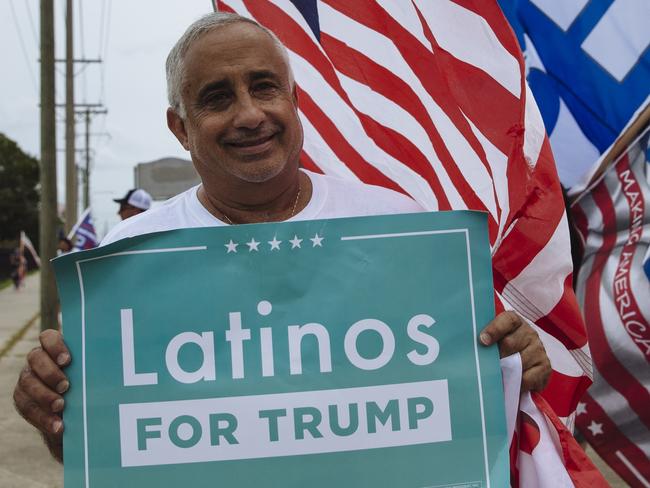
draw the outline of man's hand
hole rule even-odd
[[[522,366],[522,392],[533,390],[540,391],[544,389],[550,377],[551,371],[551,365],[542,343],[536,331],[523,319],[516,313],[512,311],[507,311],[500,314],[483,329],[480,334],[480,342],[487,346],[498,342],[501,359],[518,352],[521,354]]]
[[[30,423],[42,433],[53,456],[62,461],[62,442],[63,424],[61,413],[64,407],[64,400],[62,396],[69,388],[69,382],[61,368],[66,366],[70,363],[71,357],[60,332],[53,330],[46,330],[39,335],[40,345],[28,353],[26,364],[21,372],[14,391],[14,401],[17,411]]]

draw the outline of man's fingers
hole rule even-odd
[[[520,327],[513,332],[507,335],[500,340],[498,344],[501,358],[507,357],[518,352],[522,354],[522,366],[525,371],[527,364],[524,356],[526,351],[529,347],[531,342],[531,337],[526,328]]]
[[[535,337],[531,338],[526,336],[527,344],[520,352],[521,353],[522,367],[524,371],[529,368],[539,365],[547,362],[550,369],[550,363],[547,356],[542,341]]]
[[[486,326],[480,333],[480,340],[482,344],[487,346],[499,341],[519,328],[522,324],[522,320],[515,312],[509,311],[501,313]]]
[[[26,397],[30,399],[30,403],[35,403],[42,409],[49,413],[56,413],[63,410],[64,402],[62,397],[58,393],[47,386],[31,371],[27,366],[20,374],[17,387]]]
[[[63,338],[60,332],[55,330],[50,329],[42,332],[39,336],[39,340],[43,349],[59,367],[67,366],[70,361],[70,354],[63,340]]]
[[[17,411],[31,424],[41,431],[56,435],[61,435],[63,430],[63,424],[60,416],[44,408],[35,401],[23,390],[19,383],[14,391],[14,401]]]
[[[540,363],[537,365],[524,371],[522,375],[522,382],[521,387],[522,391],[540,391],[545,388],[550,378],[550,365]]]
[[[27,356],[27,361],[29,373],[38,378],[47,386],[52,390],[59,393],[65,392],[69,386],[68,380],[63,372],[50,355],[42,348],[38,347],[31,350]]]

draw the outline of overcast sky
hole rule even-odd
[[[168,156],[189,157],[169,132],[165,124],[166,96],[164,61],[170,49],[191,21],[212,10],[210,0],[74,0],[75,20],[75,57],[103,58],[103,65],[89,64],[75,79],[76,102],[92,103],[103,102],[109,114],[93,118],[91,146],[94,150],[91,180],[91,205],[97,231],[101,236],[118,221],[117,206],[111,199],[120,197],[134,185],[133,169],[136,164]],[[0,17],[2,24],[0,31],[0,65],[3,73],[0,79],[0,131],[17,142],[25,152],[38,157],[40,152],[39,117],[39,67],[38,62],[39,0],[1,0]],[[65,0],[55,0],[56,58],[63,58],[65,53]],[[58,201],[65,200],[64,153],[58,152]],[[56,91],[58,104],[65,102],[64,64],[58,67]],[[58,111],[57,146],[64,149],[64,108]],[[79,121],[77,128],[77,148],[84,147],[83,126]],[[83,154],[78,154],[78,165],[85,161]]]

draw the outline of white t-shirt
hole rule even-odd
[[[287,221],[299,221],[332,218],[420,212],[425,210],[417,203],[408,197],[389,189],[302,170],[310,178],[312,185],[312,196],[306,207]],[[197,195],[198,185],[168,200],[161,206],[139,214],[123,221],[113,228],[102,240],[101,245],[105,245],[124,238],[143,234],[176,229],[228,225],[209,212],[200,202]]]

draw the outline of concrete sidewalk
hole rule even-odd
[[[63,488],[63,467],[52,459],[39,434],[17,414],[13,406],[12,394],[16,380],[24,362],[26,354],[37,345],[40,323],[38,319],[39,299],[39,274],[35,273],[26,278],[24,287],[17,291],[12,288],[0,290],[0,433],[0,487],[5,488]]]

